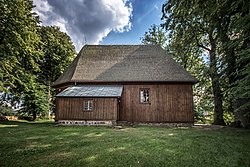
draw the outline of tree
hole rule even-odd
[[[11,1],[5,0],[1,0],[0,5],[0,50],[1,48],[0,57],[0,79],[1,77],[0,91],[11,91],[13,94],[20,95],[29,82],[24,82],[25,72],[31,74],[39,71],[39,66],[38,64],[40,60],[42,55],[38,47],[40,45],[40,41],[39,37],[36,32],[36,27],[39,21],[37,17],[31,12],[33,6],[32,1],[24,0],[15,0]]]
[[[195,113],[195,117],[196,121],[200,121],[205,122],[204,115],[210,112],[212,107],[211,106],[211,87],[209,78],[207,75],[207,71],[208,67],[205,61],[201,58],[202,52],[193,42],[186,42],[182,40],[182,36],[175,34],[171,34],[172,36],[167,41],[167,34],[165,30],[155,26],[157,25],[152,25],[146,33],[145,31],[144,37],[141,38],[141,42],[144,44],[158,44],[162,46],[166,49],[167,54],[177,61],[183,67],[200,81],[194,86],[194,93]]]
[[[5,0],[0,0],[0,50],[1,48],[0,57],[0,91],[4,94],[10,94],[11,100],[14,101],[21,101],[23,111],[33,116],[33,120],[37,119],[37,115],[44,116],[48,114],[50,101],[50,83],[55,81],[72,60],[75,53],[74,47],[67,34],[60,32],[59,28],[55,27],[48,27],[38,26],[39,20],[35,13],[32,13],[33,2],[29,0],[15,0],[11,1]]]
[[[213,91],[214,105],[214,124],[219,124],[224,125],[222,102],[223,96],[221,90],[219,69],[218,68],[217,39],[218,39],[215,25],[213,21],[216,20],[216,15],[211,15],[206,12],[213,10],[215,3],[189,0],[189,1],[171,0],[163,5],[163,18],[165,21],[164,27],[174,36],[180,36],[184,44],[185,43],[195,43],[194,47],[198,47],[206,52],[208,56],[209,60],[209,72],[212,84]],[[191,47],[193,46],[187,45]]]
[[[218,1],[205,1],[197,0],[199,1],[189,0],[185,1],[175,0],[171,0],[163,5],[163,18],[165,21],[164,27],[169,31],[171,36],[180,36],[179,41],[181,43],[186,43],[190,42],[201,48],[207,53],[209,61],[209,72],[212,83],[214,102],[214,124],[224,124],[223,115],[223,101],[225,106],[230,106],[226,109],[232,112],[233,101],[238,101],[229,97],[240,97],[230,91],[233,86],[236,90],[240,90],[235,87],[239,87],[238,81],[243,78],[247,79],[247,74],[242,71],[247,71],[247,63],[242,63],[243,56],[239,53],[247,52],[244,46],[247,46],[249,34],[246,32],[249,32],[249,16],[250,4],[247,0],[233,1],[226,0]],[[244,86],[246,86],[246,83],[241,82]],[[187,45],[189,48],[193,46]]]
[[[32,83],[39,85],[38,81],[36,78],[36,74],[40,71],[39,64],[42,59],[42,53],[39,48],[40,44],[40,38],[37,33],[37,25],[39,21],[38,17],[32,12],[33,2],[28,0],[15,0],[11,1],[5,0],[1,0],[0,5],[0,50],[1,48],[0,57],[0,76],[1,80],[0,89],[1,92],[8,92],[13,98],[11,99],[18,99],[18,101],[22,101],[26,99],[30,92],[35,92],[38,87],[31,84]],[[41,98],[38,96],[34,96],[32,100],[37,101]],[[27,101],[24,101],[25,105]],[[28,108],[30,106],[25,106]]]
[[[49,106],[50,108],[48,101],[47,88],[44,84],[37,82],[36,76],[35,75],[31,75],[26,77],[29,82],[29,84],[24,91],[23,94],[22,98],[23,102],[22,107],[23,105],[22,111],[23,113],[27,113],[28,115],[32,115],[33,119],[32,118],[33,121],[37,119],[37,115],[39,115],[41,117],[45,117],[47,116],[49,111]]]
[[[231,33],[229,34],[230,40],[225,42],[225,48],[234,48],[234,59],[235,57],[234,63],[235,63],[233,68],[236,69],[231,74],[233,79],[230,83],[230,87],[229,92],[231,92],[231,100],[233,101],[233,105],[235,116],[235,120],[241,122],[242,127],[250,127],[250,109],[249,111],[250,105],[250,65],[250,27],[250,2],[245,0],[240,0],[235,2],[233,6],[234,11],[231,17],[230,28]],[[227,62],[230,63],[231,57],[227,58]]]
[[[53,26],[42,26],[38,28],[38,32],[41,38],[42,43],[41,48],[41,49],[43,53],[43,59],[40,65],[41,72],[39,74],[39,79],[45,83],[51,85],[48,83],[54,82],[63,72],[68,65],[73,61],[74,57],[76,54],[74,46],[71,41],[70,37],[65,33],[60,31],[59,27]]]
[[[10,116],[14,115],[14,112],[11,106],[10,106],[6,103],[4,103],[6,102],[2,100],[4,99],[0,99],[0,120],[6,120],[5,116]]]
[[[42,27],[38,27],[38,32],[41,38],[42,43],[41,48],[41,49],[43,53],[43,59],[40,65],[41,72],[38,75],[39,81],[45,85],[47,85],[47,102],[50,106],[49,112],[51,111],[54,105],[54,100],[55,91],[50,87],[52,82],[53,82],[62,74],[65,69],[73,60],[76,53],[75,50],[74,46],[71,41],[70,37],[65,33],[60,31],[59,27],[53,26],[40,26]]]
[[[197,83],[193,86],[194,94],[194,103],[195,121],[199,122],[203,122],[210,123],[212,122],[207,122],[205,118],[206,116],[210,115],[211,112],[213,108],[212,104],[213,102],[212,96],[211,81],[208,74],[209,69],[209,65],[207,63],[204,59],[202,54],[203,54],[201,49],[195,46],[195,43],[191,42],[187,43],[187,44],[177,38],[172,36],[166,48],[167,48],[167,53],[172,57],[183,67],[195,77],[198,79],[198,83]]]
[[[167,40],[165,31],[163,31],[163,29],[161,27],[154,24],[155,25],[153,25],[149,28],[147,32],[145,32],[144,36],[140,38],[143,45],[144,44],[152,44],[159,45],[164,48],[166,45]]]

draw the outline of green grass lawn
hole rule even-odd
[[[193,128],[174,128],[152,127],[141,126],[135,127],[126,127],[120,130],[108,127],[65,126],[56,126],[51,122],[40,122],[36,123],[20,122],[15,121],[13,122],[0,122],[0,167],[23,166],[79,166],[112,166],[116,167],[135,166],[178,166],[182,167],[187,166],[214,166],[223,167],[227,166],[250,167],[250,130],[227,128],[212,130],[208,130]]]

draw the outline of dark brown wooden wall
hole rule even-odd
[[[121,100],[119,118],[120,121],[141,122],[145,123],[150,122],[160,123],[173,122],[193,122],[194,118],[193,111],[193,101],[192,84],[165,84],[151,85],[153,84],[145,85],[140,85],[124,85],[123,94]],[[139,90],[142,88],[150,88],[150,104],[144,104],[140,103]]]
[[[56,102],[56,120],[117,120],[117,98],[86,98],[87,99],[93,99],[93,110],[91,111],[84,111],[83,108],[83,102],[85,98],[79,98],[71,97],[73,98],[67,98],[57,97]]]

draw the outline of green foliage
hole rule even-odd
[[[196,124],[210,124],[210,126],[213,122],[213,118],[214,120],[213,115],[213,111],[211,110],[210,112],[198,113],[200,112],[195,112],[195,120]]]
[[[46,86],[36,81],[35,77],[33,75],[27,76],[28,80],[29,80],[29,84],[25,91],[24,90],[24,94],[22,98],[24,102],[23,103],[22,113],[23,112],[33,116],[33,120],[36,120],[37,116],[43,117],[48,116],[49,110],[48,96],[47,92],[49,91],[45,90],[48,88]]]
[[[154,24],[155,25],[153,25],[149,28],[147,32],[145,32],[144,36],[140,38],[143,45],[144,44],[152,44],[159,45],[164,48],[166,45],[167,40],[165,31],[159,26],[158,26]]]
[[[33,72],[39,71],[39,67],[38,64],[41,58],[41,53],[38,47],[40,43],[40,39],[36,32],[36,27],[39,21],[31,12],[33,6],[32,1],[24,0],[1,0],[0,5],[0,51],[0,70],[1,84],[0,91],[9,91],[17,94],[17,89],[21,94],[22,90],[28,85],[23,80],[25,76],[26,71]]]
[[[17,114],[17,112],[15,112],[13,108],[9,105],[10,103],[9,104],[9,99],[8,94],[2,93],[0,93],[0,120],[7,120],[6,116],[13,116]]]
[[[208,74],[209,67],[208,66],[204,59],[205,59],[202,54],[202,51],[192,43],[190,41],[189,45],[185,44],[181,41],[180,43],[180,40],[175,38],[171,38],[169,43],[166,48],[167,48],[167,53],[171,56],[183,67],[195,77],[198,79],[198,83],[196,83],[193,87],[194,99],[194,103],[195,121],[197,122],[201,121],[205,123],[213,123],[211,122],[205,121],[206,119],[206,113],[212,111],[213,107],[212,88],[211,81]]]
[[[40,65],[40,67],[41,71],[38,78],[47,84],[51,82],[53,82],[62,74],[65,69],[73,60],[76,53],[73,45],[70,38],[67,34],[60,31],[58,27],[52,26],[42,26],[38,28],[38,32],[41,38],[42,44],[41,49],[43,53],[43,59]]]
[[[50,89],[51,82],[55,81],[73,59],[75,52],[74,47],[67,34],[60,32],[59,28],[55,27],[38,27],[39,19],[32,11],[33,5],[33,1],[27,0],[0,0],[0,81],[0,92],[11,94],[10,105],[15,101],[19,102],[23,105],[22,111],[33,116],[34,121],[37,115],[40,116],[46,116],[50,110],[51,98],[50,94],[54,91]]]
[[[174,34],[169,34],[171,38],[167,42],[167,34],[165,30],[154,25],[145,33],[143,38],[141,38],[143,44],[159,44],[165,48],[168,54],[174,59],[183,67],[200,81],[194,85],[194,91],[195,119],[197,122],[205,119],[204,114],[211,111],[213,107],[212,99],[212,95],[211,84],[208,74],[208,66],[204,59],[202,54],[202,50],[197,47],[194,42],[187,41],[182,39],[181,37]],[[164,35],[164,38],[161,37]]]
[[[234,10],[238,12],[236,12],[230,25],[230,29],[232,30],[231,36],[232,36],[229,42],[225,43],[225,47],[231,48],[235,48],[235,58],[236,56],[235,66],[236,70],[232,75],[234,79],[230,86],[229,93],[230,91],[231,98],[234,103],[235,113],[236,117],[236,121],[241,121],[242,125],[246,127],[250,127],[250,83],[250,43],[250,2],[245,0],[240,0],[234,5],[236,9]]]
[[[232,125],[234,122],[234,113],[230,112],[224,112],[224,118],[226,125]]]
[[[3,116],[12,116],[16,114],[13,109],[9,106],[1,102],[3,101],[0,101],[0,102],[0,117]]]
[[[170,31],[169,35],[171,39],[170,44],[171,49],[177,54],[184,55],[179,58],[184,62],[184,67],[187,63],[192,66],[193,62],[189,64],[187,61],[191,54],[196,57],[194,59],[200,58],[208,60],[208,67],[205,66],[202,71],[207,72],[202,77],[207,83],[211,82],[212,91],[214,108],[214,123],[224,125],[222,103],[223,96],[221,90],[220,76],[219,71],[218,64],[220,64],[218,57],[218,36],[216,30],[216,23],[217,19],[216,14],[210,12],[217,6],[216,2],[205,2],[189,0],[190,1],[171,0],[163,5],[163,18],[166,23],[162,25],[166,28],[166,30]],[[210,84],[206,84],[206,88],[208,88]]]
[[[50,88],[51,83],[53,83],[60,76],[73,60],[76,54],[75,49],[72,43],[70,38],[67,34],[60,31],[59,27],[51,26],[40,26],[42,27],[38,27],[38,32],[41,38],[42,43],[41,48],[42,51],[44,56],[42,61],[40,65],[41,72],[38,74],[38,78],[40,82],[46,85],[47,85],[47,103],[49,103],[49,111],[52,112],[55,100],[55,90]]]
[[[211,81],[204,77],[208,82],[211,82],[212,92],[214,100],[214,114],[215,122],[220,124],[224,122],[222,118],[223,109],[227,112],[232,113],[234,108],[240,108],[244,107],[245,110],[250,107],[249,96],[249,82],[248,78],[249,74],[248,64],[249,60],[249,53],[247,49],[250,45],[249,38],[250,6],[250,2],[245,0],[233,1],[226,0],[218,1],[204,1],[200,0],[196,1],[192,0],[183,1],[179,0],[169,0],[167,3],[163,4],[163,15],[162,19],[166,22],[163,25],[169,34],[170,40],[168,49],[175,54],[182,54],[183,56],[178,59],[185,64],[188,59],[189,53],[208,60],[208,70],[205,68],[206,74],[209,74]],[[238,99],[242,102],[242,98],[247,100],[239,106]],[[199,54],[200,50],[203,50],[203,54]]]
[[[8,92],[12,95],[12,99],[18,98],[18,101],[23,101],[24,99],[24,104],[27,104],[27,98],[23,98],[29,96],[30,91],[27,91],[30,89],[34,91],[39,83],[33,78],[36,78],[36,74],[40,71],[39,65],[42,59],[42,53],[39,47],[41,43],[40,38],[37,33],[37,25],[39,22],[38,18],[32,13],[33,2],[28,0],[12,0],[14,1],[1,0],[0,7],[0,15],[1,19],[0,26],[0,47],[1,51],[0,56],[0,75],[2,83],[1,85],[0,91]],[[37,95],[32,98],[33,101],[39,101],[40,97]],[[35,110],[40,109],[37,104]],[[30,105],[25,106],[30,109]]]
[[[0,123],[0,132],[1,136],[0,141],[0,161],[2,167],[17,166],[49,166],[86,166],[97,167],[105,166],[123,167],[130,166],[148,166],[156,167],[160,166],[189,167],[211,166],[216,167],[249,166],[250,145],[249,141],[250,135],[249,130],[228,128],[218,129],[208,128],[202,129],[198,128],[172,128],[150,127],[126,127],[120,130],[104,127],[91,127],[87,126],[83,127],[75,126],[56,126],[52,123],[42,122],[33,123],[21,122],[10,122]]]

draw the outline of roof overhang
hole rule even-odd
[[[89,81],[83,80],[85,81],[77,80],[72,80],[74,81],[66,82],[54,85],[56,84],[53,84],[52,87],[55,88],[59,88],[64,86],[75,85],[90,85],[94,84],[101,85],[106,85],[108,84],[117,85],[136,84],[190,84],[194,85],[194,84],[198,83],[198,80],[192,81],[185,81],[187,82],[179,81]]]
[[[123,88],[123,86],[118,85],[120,86],[111,85],[113,86],[107,85],[83,85],[79,86],[72,86],[67,88],[55,96],[58,97],[121,97]]]

